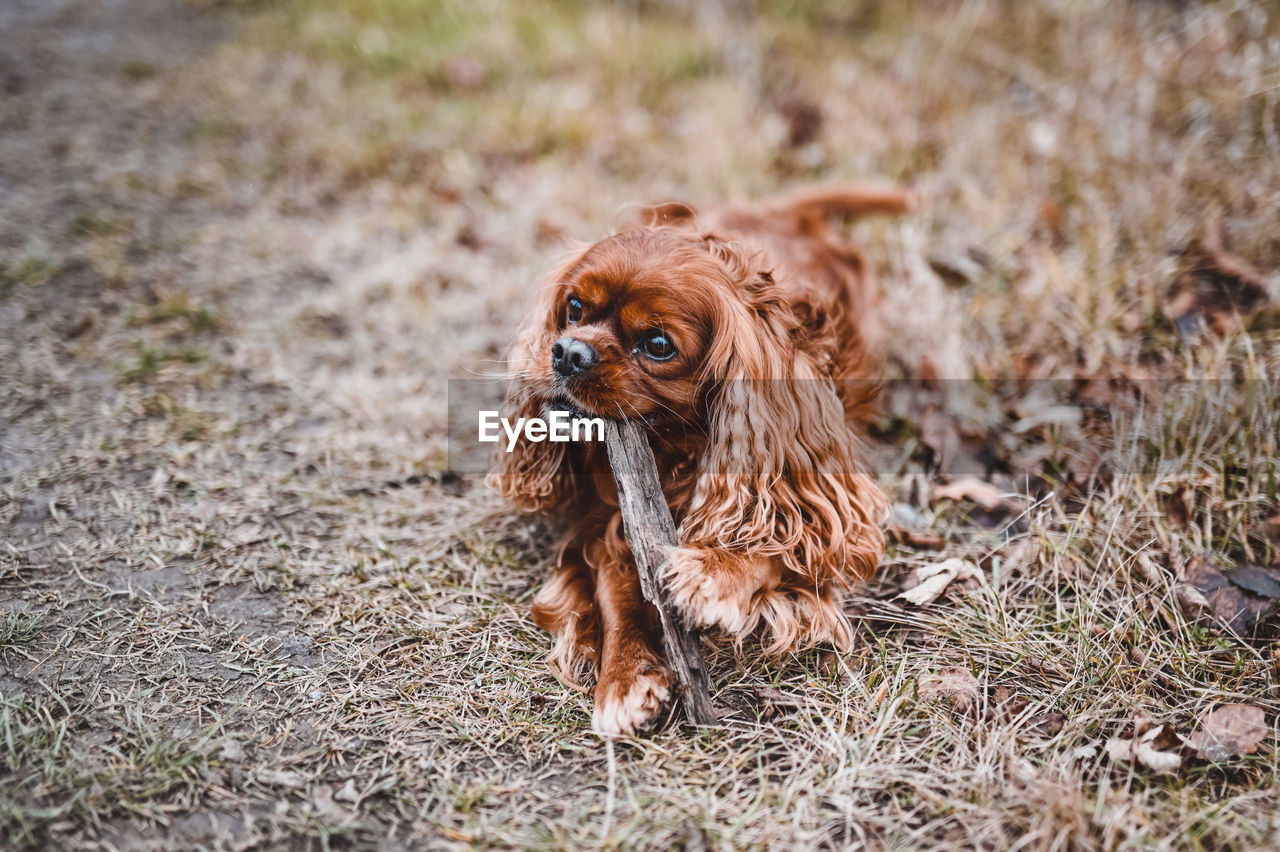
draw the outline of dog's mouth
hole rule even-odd
[[[550,399],[543,403],[544,414],[554,411],[567,411],[573,418],[591,418],[602,417],[608,419],[617,419],[622,415],[618,412],[611,414],[605,414],[588,411],[581,403],[565,395],[560,395]],[[636,415],[632,418],[654,429],[660,425],[656,411]]]
[[[544,402],[543,407],[544,412],[561,411],[567,411],[572,416],[576,418],[592,417],[596,415],[586,411],[578,402],[566,395],[559,395]]]
[[[543,405],[543,412],[566,411],[574,418],[590,418],[603,417],[607,419],[618,419],[621,415],[620,413],[606,414],[588,410],[583,404],[566,395],[558,395],[547,400]],[[646,425],[652,427],[657,425],[656,413],[638,414],[635,418]]]

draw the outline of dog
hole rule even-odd
[[[860,432],[874,396],[876,362],[869,339],[877,286],[861,251],[832,233],[830,219],[905,212],[910,196],[900,189],[830,184],[752,204],[706,208],[671,202],[637,208],[632,225],[594,244],[576,244],[553,269],[513,347],[505,413],[514,418],[564,410],[591,417],[633,418],[645,423],[679,539],[664,577],[676,606],[690,625],[722,629],[737,640],[759,631],[768,652],[781,655],[825,642],[847,649],[853,636],[841,606],[842,591],[872,575],[885,548],[882,529],[888,501],[865,470]],[[532,619],[557,639],[548,663],[562,680],[576,687],[588,669],[595,672],[593,727],[605,734],[633,734],[654,722],[672,697],[673,680],[665,662],[657,613],[641,596],[638,574],[623,532],[616,490],[603,444],[522,442],[500,457],[489,481],[511,503],[567,520],[552,575],[533,600]]]

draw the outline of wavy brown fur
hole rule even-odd
[[[643,419],[649,424],[664,491],[679,527],[680,544],[668,567],[668,583],[685,616],[701,626],[720,627],[739,640],[764,625],[766,648],[780,654],[827,640],[846,647],[852,634],[839,604],[841,591],[871,576],[883,551],[882,523],[887,501],[864,471],[858,430],[874,392],[875,360],[866,341],[875,285],[858,249],[831,236],[826,218],[904,210],[908,199],[900,190],[836,186],[819,188],[749,206],[698,210],[678,202],[639,208],[636,226],[594,244],[577,246],[552,270],[512,351],[513,379],[505,415],[529,417],[564,399],[586,414]],[[597,672],[596,723],[608,730],[631,731],[659,710],[670,681],[661,670],[661,639],[652,613],[640,598],[637,575],[620,524],[617,497],[602,449],[594,444],[522,443],[502,457],[490,481],[514,504],[571,519],[559,566],[534,603],[535,620],[558,637],[551,663],[562,679],[576,684],[575,671],[592,664]],[[552,345],[568,335],[589,346],[599,359],[589,370],[566,377],[552,370]],[[641,355],[637,342],[657,329],[675,343],[678,354],[667,362]],[[570,297],[582,303],[582,317],[570,314]]]

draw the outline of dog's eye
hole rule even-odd
[[[569,297],[568,304],[567,318],[570,323],[576,323],[580,321],[582,317],[583,307],[582,303],[577,297]]]
[[[648,334],[640,343],[637,348],[647,357],[655,361],[668,361],[678,353],[675,344],[664,332],[655,331]]]

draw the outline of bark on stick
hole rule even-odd
[[[678,544],[676,529],[662,491],[654,457],[642,425],[632,421],[607,420],[605,431],[610,464],[617,487],[625,534],[637,564],[643,596],[659,611],[668,663],[675,673],[687,718],[695,725],[713,724],[717,717],[710,701],[707,672],[702,658],[699,633],[687,627],[671,602],[662,579],[668,552]]]

